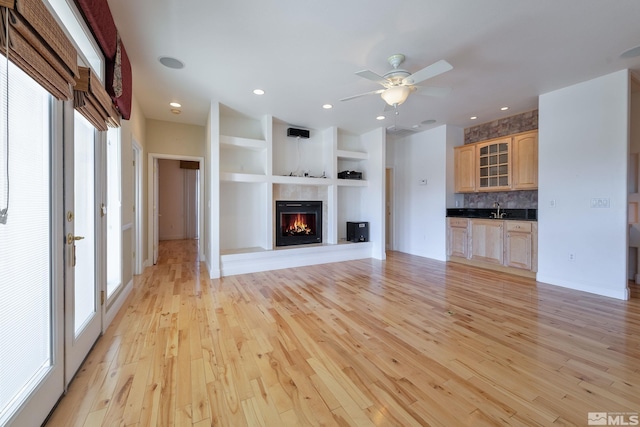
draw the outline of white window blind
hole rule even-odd
[[[50,195],[50,96],[47,91],[11,63],[9,67],[9,146],[7,151],[6,70],[6,62],[3,57],[0,61],[0,72],[3,76],[0,85],[0,210],[8,207],[6,223],[0,225],[0,426],[11,415],[46,373],[51,364],[52,321],[51,316],[52,306]]]

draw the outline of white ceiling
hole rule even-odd
[[[385,125],[410,126],[432,118],[437,123],[419,128],[424,129],[446,123],[466,127],[537,108],[538,95],[625,68],[640,70],[640,57],[621,58],[622,52],[640,45],[640,0],[395,0],[322,0],[107,0],[134,68],[134,94],[147,118],[204,125],[212,99],[253,118],[269,114],[290,125],[314,129],[335,126],[357,134]],[[339,99],[382,87],[353,73],[367,68],[381,75],[390,69],[386,57],[400,52],[408,58],[401,67],[413,72],[443,58],[453,65],[453,70],[429,80],[428,85],[453,88],[445,99],[412,94],[395,117],[391,111],[384,122],[375,121],[386,105],[377,94],[343,102]],[[187,64],[183,70],[167,69],[157,61],[162,56],[173,56]],[[169,104],[172,100],[182,104],[181,115],[171,114]],[[257,87],[267,91],[261,98],[251,92]],[[326,102],[335,105],[330,111],[321,108]],[[499,111],[501,106],[510,106],[507,112]]]

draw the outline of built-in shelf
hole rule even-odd
[[[276,184],[290,184],[303,185],[326,186],[331,185],[334,183],[332,179],[326,178],[301,177],[289,176],[284,176],[272,175],[272,182]]]
[[[250,174],[230,172],[220,172],[220,180],[226,182],[234,182],[257,183],[263,183],[268,181],[266,175],[260,174]]]
[[[381,159],[384,142],[384,132],[370,132],[364,135],[352,135],[340,131],[335,127],[313,132],[308,140],[300,141],[285,137],[287,126],[270,115],[258,120],[228,111],[229,115],[219,116],[218,157],[220,192],[218,203],[220,207],[220,222],[219,243],[216,255],[221,276],[372,257],[383,257],[384,251],[379,232],[384,217],[382,189],[369,185],[369,180],[377,182],[382,180],[384,171]],[[275,247],[274,201],[279,199],[296,200],[321,200],[323,204],[323,244],[285,247]],[[359,243],[344,242],[347,221],[365,221],[371,224],[371,242]],[[361,172],[364,180],[339,179],[338,174],[345,170]],[[290,176],[290,171],[297,175],[307,173],[312,176]]]
[[[351,160],[368,160],[369,158],[369,154],[364,152],[360,152],[345,150],[336,150],[336,155],[338,159]]]
[[[253,139],[238,137],[228,136],[224,135],[220,135],[220,144],[228,146],[235,147],[250,149],[255,150],[264,150],[268,147],[266,141],[262,140]]]

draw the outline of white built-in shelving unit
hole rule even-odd
[[[384,222],[384,129],[364,135],[352,135],[333,127],[322,130],[310,129],[310,139],[287,138],[286,129],[291,126],[269,116],[254,119],[224,108],[219,118],[218,148],[219,170],[220,193],[218,204],[220,213],[219,238],[221,276],[226,275],[369,257],[384,258],[383,226]],[[276,248],[274,230],[275,200],[323,200],[323,244]],[[346,221],[368,221],[370,228],[370,243],[346,243]],[[338,179],[338,172],[352,170],[364,173],[362,180]]]

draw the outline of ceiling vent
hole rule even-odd
[[[420,130],[410,128],[406,128],[394,126],[390,126],[386,128],[386,131],[387,135],[391,135],[398,138],[402,138],[419,132]]]

